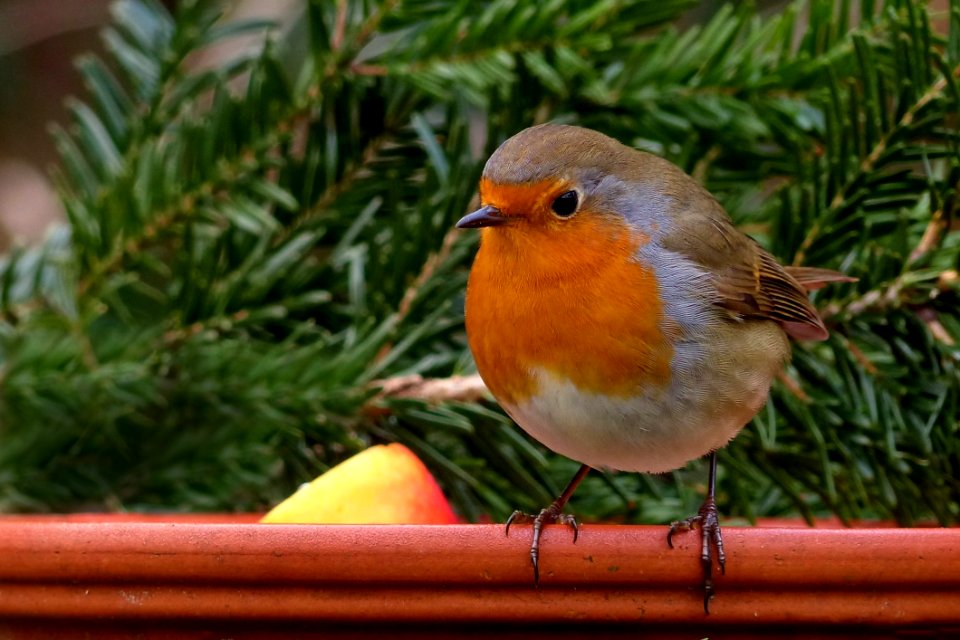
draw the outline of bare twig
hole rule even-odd
[[[695,165],[691,175],[699,184],[703,185],[710,167],[719,156],[722,150],[721,145],[713,145],[708,150]]]
[[[451,228],[444,237],[438,251],[429,255],[417,277],[406,290],[403,297],[398,306],[396,321],[401,322],[408,315],[414,301],[425,283],[432,277],[438,266],[442,265],[450,255],[459,232],[456,228]]]
[[[333,51],[338,51],[341,47],[344,40],[346,23],[347,7],[347,0],[338,0],[337,5],[334,32],[332,36],[330,46]]]
[[[788,375],[785,371],[781,370],[777,375],[778,380],[782,383],[785,389],[804,403],[810,402],[810,398],[803,389],[798,381],[792,377]]]
[[[474,403],[490,398],[489,392],[479,375],[475,374],[467,376],[453,376],[446,378],[426,379],[419,375],[414,374],[378,380],[371,383],[371,387],[379,387],[379,392],[369,400],[364,408],[365,413],[381,413],[385,411],[381,401],[396,398],[403,398],[421,400],[429,403],[454,402]]]
[[[869,358],[855,343],[848,339],[843,341],[854,358],[870,375],[876,375],[878,371],[877,367]]]
[[[955,346],[956,342],[945,327],[940,321],[937,313],[933,308],[926,307],[918,311],[918,316],[926,325],[934,338],[940,342],[949,346]]]
[[[418,275],[406,290],[399,304],[394,319],[394,326],[398,326],[408,315],[419,292],[427,281],[432,277],[439,265],[443,264],[448,257],[455,243],[459,231],[453,227],[444,237],[438,252],[431,254],[425,261]],[[383,345],[373,360],[378,363],[391,352],[394,346],[393,341]]]
[[[908,263],[914,263],[925,254],[935,248],[939,243],[943,232],[946,227],[946,223],[943,209],[939,209],[933,213],[929,222],[920,241],[909,256]]]
[[[306,224],[322,215],[336,200],[343,193],[350,187],[363,172],[389,140],[389,136],[383,135],[371,139],[363,150],[359,159],[345,170],[338,180],[330,184],[310,208],[297,215],[289,224],[277,233],[277,243],[282,243],[292,236]]]
[[[903,277],[898,277],[883,288],[871,290],[846,304],[832,303],[823,308],[820,314],[825,321],[842,313],[851,316],[857,316],[869,310],[886,309],[895,308],[899,304],[904,286]]]

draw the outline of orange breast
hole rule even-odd
[[[635,261],[636,250],[646,238],[628,229],[623,222],[597,215],[576,216],[559,227],[524,224],[483,230],[482,244],[470,273],[467,296],[466,319],[468,337],[480,374],[500,402],[519,403],[537,393],[537,381],[532,372],[540,367],[577,385],[580,389],[623,398],[635,396],[639,390],[665,386],[669,379],[672,348],[660,329],[662,309],[654,273]]]

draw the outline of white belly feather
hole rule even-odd
[[[665,386],[638,390],[635,397],[625,398],[582,391],[569,381],[543,369],[533,370],[538,383],[538,393],[525,401],[505,408],[518,424],[533,437],[554,451],[593,467],[656,473],[672,470],[723,446],[756,414],[766,401],[771,380],[786,359],[789,347],[784,333],[772,321],[714,327],[703,353],[702,367],[695,371],[674,372],[673,380]]]

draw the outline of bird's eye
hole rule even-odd
[[[577,192],[571,190],[559,195],[554,201],[551,208],[557,216],[564,218],[572,216],[578,210],[579,200]]]

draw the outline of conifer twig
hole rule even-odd
[[[858,180],[875,169],[877,163],[886,151],[891,140],[902,130],[910,126],[921,109],[935,99],[941,96],[950,84],[946,77],[940,77],[917,101],[908,108],[897,124],[879,138],[869,154],[861,161],[857,173],[840,188],[831,200],[826,212],[817,218],[806,233],[795,254],[793,262],[793,266],[801,266],[805,260],[806,254],[823,231],[825,223],[830,220],[832,213],[844,203],[848,191]],[[960,65],[956,65],[950,74],[954,78],[960,78]]]

